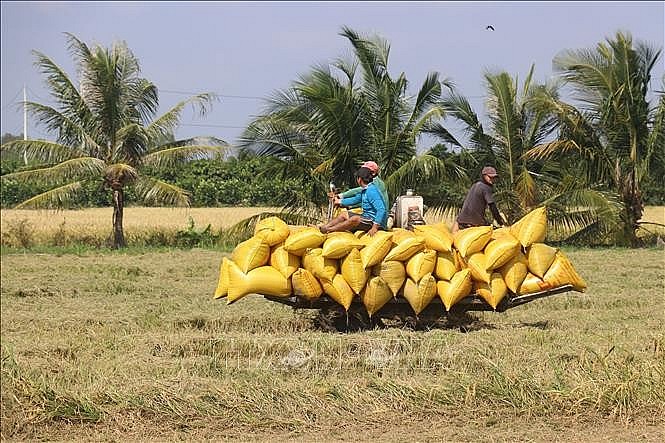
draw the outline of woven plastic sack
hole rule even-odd
[[[246,295],[252,293],[285,297],[290,296],[292,291],[291,281],[283,276],[278,270],[270,266],[263,266],[254,269],[245,274],[240,269],[235,263],[231,262],[228,264],[229,270],[229,286],[227,298],[227,304],[231,304]]]
[[[454,257],[453,252],[437,252],[436,262],[434,275],[439,279],[450,280],[455,273],[459,270],[457,266],[457,262]]]
[[[507,233],[498,238],[490,241],[486,246],[484,250],[486,261],[487,271],[497,269],[506,263],[521,250],[521,245],[518,240],[511,235]]]
[[[486,257],[484,253],[478,252],[473,254],[468,258],[467,262],[468,268],[471,272],[472,280],[489,283],[490,281],[491,272],[487,271]]]
[[[290,234],[288,238],[285,241],[284,248],[288,251],[299,256],[303,256],[308,248],[317,248],[321,246],[327,237],[320,232],[318,228],[311,227],[307,227],[297,231],[297,232]]]
[[[442,252],[451,251],[453,240],[452,234],[445,232],[440,228],[430,225],[416,225],[414,228],[414,234],[424,237],[426,246],[429,249]]]
[[[380,263],[388,253],[392,247],[393,243],[392,241],[393,233],[385,231],[378,231],[373,237],[365,236],[370,239],[367,241],[366,245],[360,252],[363,265],[366,269],[372,267]]]
[[[323,292],[322,286],[313,274],[307,270],[302,268],[300,268],[294,272],[291,278],[293,294],[304,298],[308,300],[314,300],[320,297]]]
[[[273,247],[270,255],[269,264],[281,272],[286,278],[290,278],[293,273],[300,267],[300,257],[290,253],[285,250],[282,243]]]
[[[384,261],[372,268],[372,275],[379,276],[387,283],[393,294],[395,297],[402,287],[406,278],[406,272],[404,264],[398,261]]]
[[[218,285],[217,286],[214,295],[214,299],[222,298],[226,296],[228,292],[229,282],[229,274],[228,265],[230,261],[227,257],[223,257],[220,266]]]
[[[558,249],[547,245],[543,243],[533,243],[527,250],[526,256],[527,258],[529,271],[542,279],[554,261]]]
[[[436,280],[431,274],[427,274],[417,283],[407,277],[404,287],[404,296],[407,300],[414,311],[416,316],[426,308],[437,294]]]
[[[359,294],[370,276],[371,270],[366,270],[363,265],[360,253],[355,247],[341,262],[341,273],[346,281],[352,289],[355,294]]]
[[[508,290],[507,286],[500,273],[496,272],[491,274],[490,283],[480,282],[475,283],[475,292],[483,298],[494,310],[502,300],[506,297]]]
[[[285,241],[288,236],[289,236],[290,232],[288,225],[279,218],[275,216],[271,216],[261,220],[255,225],[254,236],[260,238],[270,246],[274,246]]]
[[[552,284],[544,281],[538,277],[533,274],[529,272],[522,283],[518,291],[518,294],[529,294],[543,291],[553,288]]]
[[[411,231],[401,228],[393,228],[391,231],[393,235],[393,243],[397,245],[398,244],[407,239],[411,239],[417,236]]]
[[[237,245],[232,254],[232,260],[240,269],[244,274],[255,268],[266,265],[268,263],[270,256],[270,247],[263,239],[256,237],[251,237],[251,238]]]
[[[378,311],[389,301],[393,298],[393,293],[385,281],[380,276],[375,276],[370,279],[360,295],[360,297],[370,317]]]
[[[353,234],[349,232],[336,232],[328,235],[322,246],[322,255],[326,258],[335,259],[339,259],[346,256],[353,248],[360,249],[366,246],[364,242]]]
[[[543,279],[545,283],[549,284],[553,287],[559,287],[567,284],[571,284],[574,290],[580,292],[585,292],[587,285],[586,283],[574,268],[572,264],[564,253],[560,251],[557,251],[555,259]]]
[[[421,237],[414,236],[413,237],[405,239],[391,249],[384,259],[384,260],[388,261],[392,260],[405,261],[418,252],[425,248],[425,240]]]
[[[528,247],[534,243],[541,243],[545,240],[547,228],[547,220],[546,207],[543,206],[533,210],[527,214],[510,227],[511,234],[516,237],[525,248]]]
[[[338,262],[335,260],[326,258],[322,256],[322,248],[315,248],[307,251],[302,258],[302,267],[308,270],[316,277],[321,280],[327,280],[332,282],[333,278],[338,272]]]
[[[487,244],[491,240],[492,232],[492,226],[479,226],[461,230],[456,233],[454,237],[454,247],[458,250],[462,257],[466,258],[475,253],[482,251]]]
[[[519,293],[520,288],[528,273],[528,263],[525,255],[521,251],[498,270],[500,272],[508,288],[511,292],[516,294]]]
[[[464,297],[470,294],[472,287],[471,271],[468,269],[464,269],[459,271],[454,275],[445,289],[447,289],[445,293],[438,293],[447,311],[449,312],[451,308]],[[440,285],[443,287],[447,285]]]
[[[436,265],[436,251],[431,249],[426,249],[415,254],[410,258],[408,260],[406,264],[406,272],[409,277],[417,283],[427,274],[431,274],[434,272]]]
[[[353,300],[354,294],[351,288],[344,278],[341,274],[336,274],[331,282],[327,280],[321,281],[324,292],[332,299],[344,307],[345,310],[348,310]]]

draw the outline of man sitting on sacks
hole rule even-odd
[[[361,167],[355,174],[358,185],[361,187],[361,192],[351,197],[341,198],[338,196],[334,196],[334,204],[340,206],[347,208],[351,208],[362,207],[362,214],[358,214],[348,211],[342,212],[342,214],[323,225],[319,226],[319,230],[323,233],[346,231],[355,231],[360,230],[368,233],[371,237],[380,229],[386,229],[387,215],[387,210],[386,205],[379,189],[373,182],[373,173],[368,167]]]
[[[485,166],[481,172],[481,179],[471,187],[466,196],[461,210],[453,226],[452,233],[456,233],[458,230],[476,226],[489,225],[484,216],[486,208],[488,207],[497,223],[502,226],[507,224],[498,211],[493,195],[493,185],[498,176],[496,169],[491,166]]]

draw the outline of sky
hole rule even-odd
[[[349,42],[338,34],[345,25],[363,35],[379,35],[390,44],[389,72],[396,77],[403,71],[409,81],[409,94],[416,94],[429,72],[435,72],[452,81],[482,118],[485,89],[483,72],[505,71],[523,80],[534,63],[536,80],[544,81],[552,76],[552,58],[565,49],[590,49],[621,31],[631,32],[634,40],[642,40],[660,49],[665,45],[665,2],[362,2],[178,2],[22,2],[1,1],[1,133],[22,134],[24,121],[21,105],[25,85],[28,100],[52,105],[41,75],[34,65],[33,49],[45,54],[76,80],[74,63],[67,49],[66,31],[88,44],[109,47],[116,41],[125,41],[141,64],[142,76],[153,82],[160,90],[160,114],[195,93],[214,92],[221,98],[203,119],[187,110],[175,137],[214,136],[234,144],[250,121],[264,111],[265,100],[277,91],[285,89],[316,65],[328,63],[351,54]],[[662,56],[654,70],[651,90],[661,89],[665,63]],[[28,137],[54,139],[28,117]]]

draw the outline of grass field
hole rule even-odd
[[[590,287],[586,294],[569,293],[539,300],[503,313],[476,313],[463,327],[449,322],[425,331],[399,327],[344,334],[325,332],[316,327],[315,312],[294,310],[251,295],[230,306],[213,298],[222,252],[196,249],[164,251],[87,252],[79,254],[6,253],[2,255],[1,322],[2,369],[1,378],[2,440],[162,441],[166,440],[345,441],[622,441],[665,441],[665,344],[664,319],[665,263],[663,250],[587,249],[565,251]]]
[[[18,210],[4,209],[0,210],[1,232],[1,245],[10,247],[51,246],[67,246],[81,244],[96,246],[105,246],[112,230],[112,207],[62,211],[42,210]],[[192,220],[196,229],[201,230],[210,224],[213,234],[231,226],[239,221],[262,212],[278,211],[278,208],[166,208],[126,207],[124,215],[124,231],[128,244],[134,246],[175,244],[174,237],[178,231],[186,230]],[[665,224],[665,207],[646,207],[642,220]],[[453,220],[437,214],[428,214],[425,218],[428,223],[435,223],[443,220],[451,226]],[[665,228],[649,225],[650,232],[661,233],[665,237]],[[646,235],[645,231],[639,235]]]

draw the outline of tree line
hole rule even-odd
[[[659,89],[651,99],[648,93],[654,66],[663,51],[621,32],[590,49],[566,49],[553,59],[556,77],[546,84],[536,83],[534,65],[523,78],[503,71],[484,71],[485,108],[475,110],[449,79],[436,72],[429,73],[412,96],[406,74],[389,75],[390,44],[377,36],[364,36],[345,26],[339,34],[352,46],[352,57],[317,66],[285,88],[266,98],[267,111],[250,122],[237,144],[241,155],[228,159],[229,144],[214,137],[172,138],[183,107],[193,105],[203,116],[217,97],[203,93],[182,102],[157,117],[158,87],[140,76],[138,61],[123,41],[108,48],[88,46],[69,33],[66,37],[80,77],[74,81],[53,60],[35,50],[36,64],[48,82],[56,107],[29,102],[27,108],[56,140],[14,140],[3,143],[3,206],[30,194],[18,207],[60,206],[80,202],[93,203],[80,195],[106,192],[105,204],[113,205],[113,244],[123,247],[122,212],[126,199],[150,205],[221,205],[272,201],[289,213],[318,217],[330,181],[342,187],[352,184],[354,170],[368,158],[382,165],[381,174],[393,198],[410,187],[426,197],[432,210],[457,210],[467,186],[474,181],[483,165],[493,164],[501,175],[494,194],[510,221],[538,206],[546,204],[551,224],[567,232],[568,240],[597,241],[636,246],[644,203],[662,201],[665,166],[665,94]],[[438,141],[422,153],[415,148],[424,134]],[[464,127],[463,139],[455,136],[445,126],[452,120]],[[28,167],[9,166],[10,155],[28,162]],[[564,85],[572,91],[570,100],[562,95]],[[269,198],[260,190],[262,183],[271,191]],[[20,186],[32,186],[31,192],[19,193]]]

